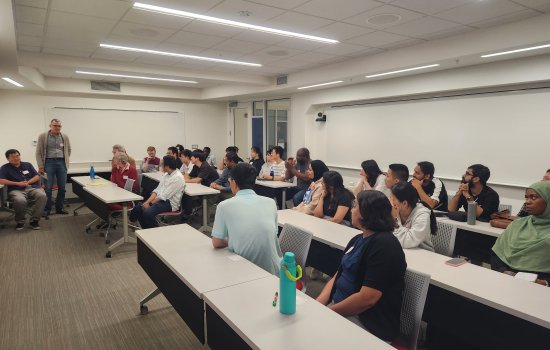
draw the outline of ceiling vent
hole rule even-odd
[[[282,76],[280,76],[276,77],[276,84],[277,86],[282,85],[283,85],[287,84],[287,80],[288,76],[286,75]]]
[[[95,81],[91,81],[91,88],[92,90],[101,91],[109,91],[120,92],[120,83],[116,82]]]

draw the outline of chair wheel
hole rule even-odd
[[[116,224],[111,227],[115,230],[117,229],[117,224]]]
[[[145,305],[140,305],[140,314],[143,315],[147,315],[148,313],[148,307]]]
[[[105,256],[107,257],[105,258],[111,258],[112,256],[112,255],[111,251],[108,251]]]
[[[104,224],[98,224],[97,226],[96,224],[96,229],[100,229],[103,225]]]
[[[110,240],[106,240],[105,243],[106,244],[110,244]]]
[[[104,232],[100,232],[99,235],[101,237],[105,237],[105,233]]]
[[[78,216],[78,214],[75,210],[73,213],[74,216]]]
[[[91,229],[92,228],[88,227],[86,229],[86,233],[90,233]]]

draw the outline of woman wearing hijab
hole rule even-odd
[[[323,174],[329,170],[323,161],[319,160],[315,160],[311,162],[310,169],[307,170],[307,174],[309,178],[313,180],[309,187],[304,195],[302,202],[296,207],[293,208],[293,209],[312,216],[322,194],[322,187],[323,179],[322,181]]]
[[[550,275],[550,182],[538,182],[527,188],[525,196],[525,208],[529,216],[513,221],[500,236],[492,248],[493,252],[491,262],[492,269],[501,272],[513,275],[520,271],[537,274],[536,283],[549,286]]]

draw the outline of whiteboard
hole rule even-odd
[[[334,166],[358,168],[363,160],[375,159],[383,170],[391,163],[403,163],[407,165],[411,173],[419,160],[434,162],[437,176],[444,178],[460,178],[470,164],[482,163],[491,169],[490,183],[527,186],[540,179],[550,165],[548,146],[550,139],[550,91],[546,90],[505,93],[367,105],[358,107],[334,108],[327,112],[325,152],[328,164]]]
[[[76,108],[54,107],[46,111],[45,116],[46,128],[49,128],[50,121],[54,118],[60,119],[62,123],[62,132],[67,134],[70,138],[72,151],[70,163],[78,166],[109,161],[112,157],[112,145],[121,144],[125,146],[128,154],[138,160],[143,159],[147,154],[146,150],[148,146],[154,146],[157,150],[157,156],[165,155],[167,147],[185,143],[184,122],[184,117],[180,112],[166,111],[152,111]]]

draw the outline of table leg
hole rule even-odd
[[[112,250],[126,243],[134,243],[134,245],[137,241],[136,238],[132,237],[129,236],[128,231],[128,224],[129,226],[128,217],[128,203],[122,203],[123,228],[123,237],[114,243],[110,246],[108,248],[106,255],[107,258],[110,258],[112,254]]]
[[[208,224],[208,211],[207,196],[202,196],[203,215],[203,219],[202,226],[198,230],[204,233],[210,233],[212,230],[212,226],[211,228]]]
[[[283,188],[282,191],[282,198],[281,209],[286,209],[286,188]]]

